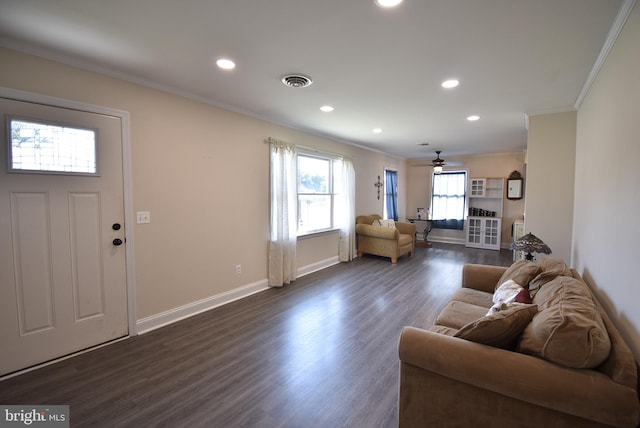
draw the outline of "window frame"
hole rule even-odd
[[[316,235],[338,230],[335,221],[336,197],[336,165],[343,159],[339,156],[298,147],[296,155],[296,204],[297,202],[296,213],[297,217],[296,222],[297,225],[296,234],[298,238],[303,238],[309,236]],[[300,231],[301,212],[300,207],[300,196],[317,196],[329,196],[330,206],[330,213],[329,226],[325,228]],[[299,186],[300,178],[299,157],[312,158],[327,161],[329,166],[327,189],[327,193],[318,193],[300,192]]]
[[[431,192],[431,208],[430,212],[432,221],[432,228],[454,230],[464,230],[464,225],[467,218],[467,209],[469,192],[468,185],[468,171],[464,170],[453,170],[451,171],[444,171],[438,174],[434,172],[432,173]],[[457,175],[462,174],[464,179],[464,192],[462,196],[463,204],[461,211],[461,219],[435,219],[436,213],[434,203],[435,192],[434,194],[435,177],[438,175]],[[438,222],[445,222],[448,220],[452,221],[454,220],[458,222],[457,227],[451,227]]]
[[[7,173],[16,174],[41,174],[50,175],[73,176],[100,177],[99,140],[99,136],[98,129],[64,122],[48,120],[23,116],[7,114],[5,117],[6,127],[6,154],[7,158],[6,165],[6,169]],[[64,128],[71,128],[76,130],[93,132],[94,137],[93,144],[95,167],[95,172],[83,171],[70,171],[58,170],[36,169],[29,169],[15,168],[13,165],[13,155],[12,124],[13,121],[19,121],[37,125],[41,125]]]
[[[384,188],[383,212],[383,216],[388,219],[389,217],[388,208],[387,197],[391,195],[395,198],[396,206],[398,202],[398,191],[397,184],[399,177],[399,173],[397,169],[391,168],[384,168],[384,183],[383,190]],[[391,193],[387,187],[387,173],[395,173],[396,177],[396,188]]]

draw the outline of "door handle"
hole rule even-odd
[[[113,245],[118,246],[122,245],[123,243],[123,241],[121,239],[117,238],[112,241]]]

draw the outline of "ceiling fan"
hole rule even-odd
[[[432,166],[434,169],[434,173],[438,174],[442,172],[442,167],[446,165],[451,166],[461,166],[464,164],[461,162],[445,162],[445,160],[440,157],[441,150],[435,150],[437,157],[431,161],[431,165],[425,162],[421,162],[411,163],[411,166]]]

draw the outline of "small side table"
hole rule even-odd
[[[428,234],[431,230],[432,223],[431,220],[425,219],[411,218],[406,219],[412,223],[416,223],[416,246],[421,247],[429,247],[432,245],[428,240]]]

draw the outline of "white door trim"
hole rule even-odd
[[[117,117],[121,119],[122,157],[123,167],[124,205],[126,252],[127,311],[129,336],[137,335],[135,288],[134,239],[133,227],[134,223],[131,178],[131,158],[129,113],[125,111],[61,98],[4,87],[0,87],[0,97],[12,99],[18,101],[23,101],[55,107],[58,107]]]

